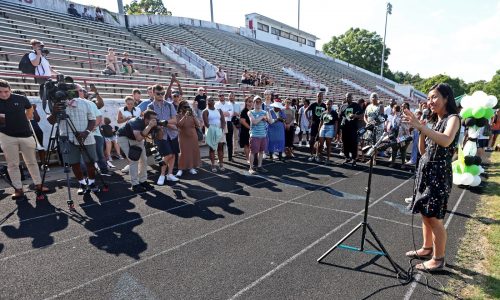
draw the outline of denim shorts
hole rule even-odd
[[[332,138],[335,136],[335,132],[334,125],[323,125],[320,130],[319,135],[320,138]]]

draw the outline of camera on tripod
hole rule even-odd
[[[64,75],[59,74],[61,75],[57,75],[57,81],[50,79],[44,84],[44,92],[42,96],[42,106],[45,111],[47,104],[51,113],[53,112],[55,106],[59,106],[60,110],[64,111],[66,107],[66,101],[79,97],[76,85],[72,83],[66,83],[64,80]]]

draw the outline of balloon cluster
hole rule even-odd
[[[467,127],[468,139],[463,148],[459,144],[458,155],[458,159],[452,163],[453,177],[453,183],[457,185],[464,185],[473,187],[478,186],[481,182],[480,174],[485,170],[480,166],[481,162],[481,158],[476,156],[477,148],[477,141],[480,132],[480,128],[486,125],[495,113],[493,108],[497,103],[497,98],[494,96],[489,96],[485,93],[481,91],[476,91],[471,96],[465,95],[461,101],[462,110],[460,114],[462,118],[464,127]]]

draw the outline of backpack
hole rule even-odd
[[[24,54],[19,63],[18,69],[24,74],[35,74],[36,67],[32,64],[30,59],[29,58],[29,54],[33,52],[29,52]]]

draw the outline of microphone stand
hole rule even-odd
[[[380,138],[372,147],[370,147],[367,153],[370,157],[368,182],[366,189],[366,195],[363,219],[364,220],[355,227],[346,235],[342,238],[332,247],[316,260],[318,263],[322,263],[323,259],[336,249],[339,248],[352,251],[363,252],[369,254],[386,257],[392,266],[396,274],[396,278],[400,278],[403,270],[393,260],[385,248],[373,229],[368,222],[368,212],[371,187],[371,183],[374,158],[380,145],[388,135],[384,133]],[[351,246],[342,243],[360,229],[363,230],[359,247]],[[368,230],[375,240],[380,250],[365,250],[365,241],[376,247],[376,246],[365,237]]]

